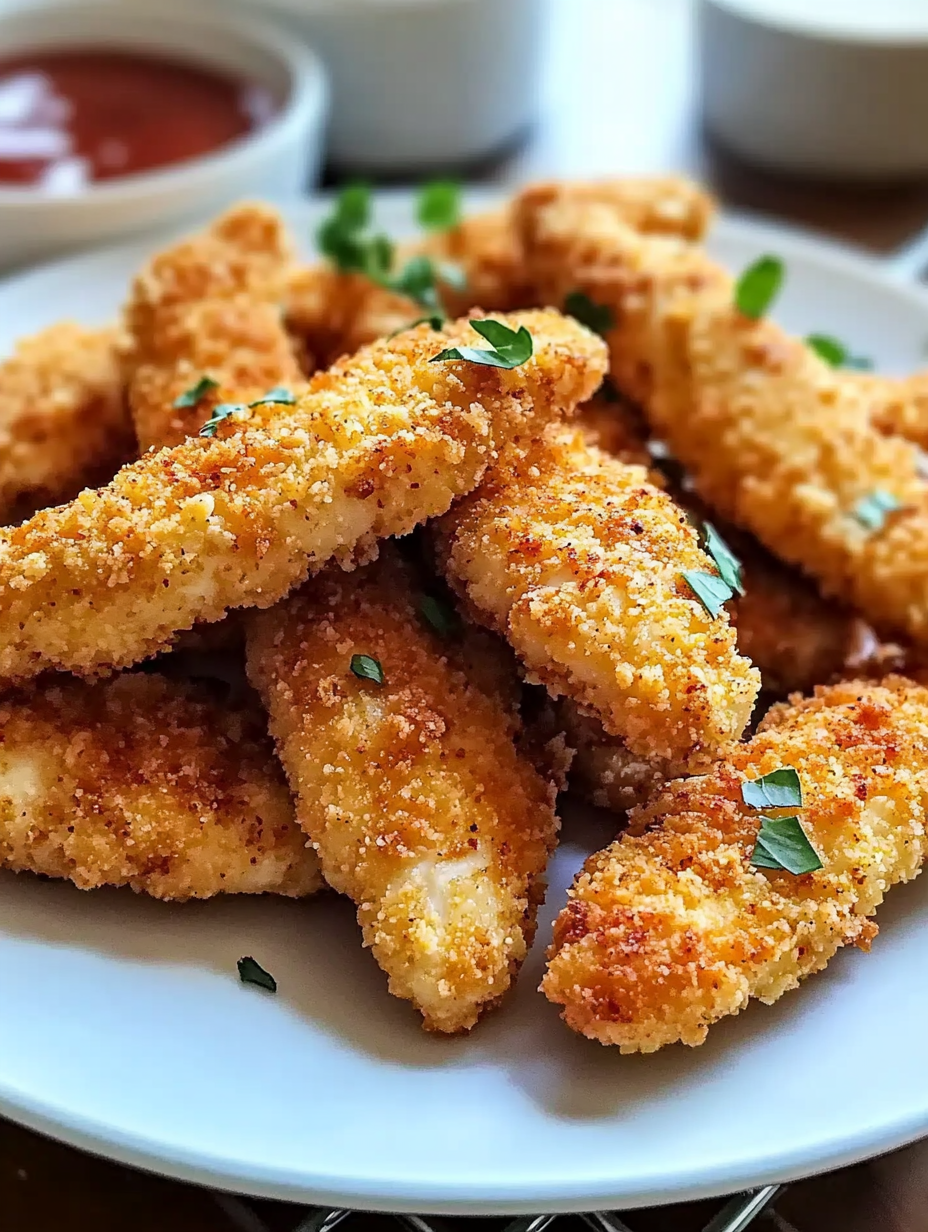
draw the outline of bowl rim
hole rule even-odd
[[[114,0],[89,0],[78,5],[72,0],[44,0],[38,5],[17,4],[0,12],[0,42],[7,24],[31,19],[50,19],[57,12],[71,17],[113,16],[112,46],[118,48],[123,30],[127,39],[126,48],[136,46],[129,41],[133,27],[154,19],[181,30],[222,31],[276,59],[287,78],[287,94],[282,108],[266,123],[209,152],[181,162],[96,183],[74,194],[51,194],[31,186],[0,186],[0,210],[16,207],[45,212],[63,207],[82,211],[101,204],[130,203],[139,199],[166,196],[219,177],[262,149],[287,144],[296,129],[314,118],[321,125],[327,116],[330,94],[328,76],[320,56],[310,45],[292,36],[273,21],[207,7],[188,12],[173,0],[134,0],[130,8]],[[44,49],[80,45],[80,36],[70,33],[57,38],[53,22],[50,30],[35,42]],[[205,48],[190,48],[190,59],[220,68],[222,56],[210,57],[208,42]]]

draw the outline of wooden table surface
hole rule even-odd
[[[505,181],[548,175],[585,176],[671,170],[687,171],[711,183],[726,205],[780,217],[888,253],[928,226],[928,182],[863,187],[790,181],[746,168],[713,147],[702,135],[694,99],[689,0],[551,0],[552,17],[540,122],[520,150],[482,170],[481,180]],[[299,1210],[276,1204],[249,1205],[91,1158],[0,1120],[0,1232],[174,1232],[291,1231],[299,1221]],[[928,1232],[928,1146],[918,1145],[871,1163],[792,1186],[758,1227],[817,1232]],[[701,1228],[712,1206],[694,1205],[626,1218],[633,1229],[673,1232]],[[351,1227],[387,1227],[367,1218]]]

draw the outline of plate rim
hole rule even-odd
[[[773,1152],[738,1165],[696,1166],[667,1175],[658,1189],[654,1179],[638,1184],[603,1177],[599,1182],[561,1177],[527,1191],[523,1182],[478,1186],[472,1181],[453,1184],[429,1182],[392,1184],[384,1178],[363,1180],[357,1176],[313,1174],[312,1170],[257,1166],[129,1133],[33,1097],[0,1079],[0,1115],[28,1128],[88,1152],[145,1170],[222,1190],[315,1205],[388,1212],[416,1212],[441,1215],[513,1215],[531,1213],[570,1213],[593,1209],[618,1210],[705,1198],[790,1180],[841,1167],[904,1145],[928,1133],[928,1107],[904,1117],[890,1117],[843,1136],[823,1139],[815,1151],[807,1146]],[[831,238],[751,213],[721,212],[715,231],[756,246],[775,248],[783,245],[826,272],[834,270],[889,288],[928,318],[928,288],[904,279],[878,257]],[[34,278],[46,277],[107,257],[159,246],[167,234],[189,232],[189,228],[96,248],[19,271],[0,281],[0,295],[7,295]],[[324,196],[282,203],[289,223],[301,218],[310,226],[325,202]],[[466,191],[465,208],[486,208],[508,196],[507,189],[494,187]],[[375,199],[387,208],[407,210],[413,194],[409,189],[378,191]]]

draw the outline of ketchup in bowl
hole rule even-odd
[[[72,193],[99,182],[177,164],[214,151],[269,121],[279,106],[271,92],[253,81],[243,80],[202,65],[115,50],[71,49],[0,57],[0,186],[38,186],[52,193]]]

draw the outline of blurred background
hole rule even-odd
[[[358,176],[394,187],[444,173],[476,185],[499,185],[548,176],[587,177],[661,171],[686,172],[711,184],[727,207],[773,215],[888,254],[903,250],[909,271],[920,269],[928,204],[928,0],[428,0],[108,0],[0,0],[0,267],[15,265],[198,215],[244,194],[278,196],[327,188]],[[244,1230],[292,1232],[305,1215],[282,1204],[241,1202],[99,1162],[0,1120],[0,1228],[3,1232]],[[876,1162],[789,1187],[756,1224],[777,1229],[907,1232],[928,1230],[928,1151],[918,1145]],[[632,1229],[697,1229],[707,1224],[720,1202],[626,1216]],[[148,54],[166,70],[146,76],[137,63]],[[351,1227],[388,1226],[367,1217]]]

